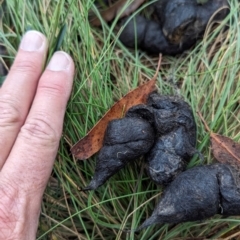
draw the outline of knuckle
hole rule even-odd
[[[20,133],[20,137],[22,137],[26,139],[31,142],[37,143],[38,145],[47,146],[51,145],[50,146],[54,145],[58,142],[60,138],[60,134],[56,131],[46,116],[40,115],[41,116],[37,115],[39,116],[34,118],[28,119],[22,127]]]
[[[36,63],[37,62],[29,59],[28,60],[18,61],[14,63],[11,69],[13,72],[17,72],[27,74],[25,73],[30,74],[28,73],[36,74],[37,69],[39,68]]]
[[[12,124],[19,123],[23,122],[23,117],[20,110],[19,105],[17,102],[16,97],[15,100],[12,96],[8,95],[2,95],[0,98],[0,126],[11,126]]]
[[[58,82],[53,82],[49,83],[49,82],[44,84],[40,84],[38,88],[38,91],[41,91],[47,94],[55,96],[62,96],[66,95],[66,87],[61,84],[61,82],[57,81]]]

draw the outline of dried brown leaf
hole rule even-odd
[[[118,17],[121,18],[127,16],[131,13],[135,11],[145,0],[135,0],[126,7],[127,0],[120,0],[118,1],[110,7],[104,10],[100,11],[100,14],[103,19],[108,22],[112,20],[121,12],[121,15]],[[95,16],[90,19],[90,23],[94,26],[100,26],[101,24],[101,23],[100,19],[96,16]]]
[[[234,141],[230,138],[218,134],[212,133],[210,133],[210,137],[212,150],[214,156],[219,162],[223,163],[227,163],[235,166],[239,166],[240,168],[240,144]]]
[[[221,162],[222,163],[227,163],[235,167],[240,168],[240,144],[234,141],[230,138],[219,134],[213,133],[208,126],[203,118],[203,117],[198,111],[198,114],[204,124],[207,131],[210,132],[210,136],[211,146],[213,154],[217,161]]]
[[[87,159],[100,150],[101,146],[102,148],[104,134],[109,121],[114,119],[121,118],[129,108],[137,104],[146,103],[147,98],[150,93],[155,90],[156,86],[155,87],[157,75],[159,71],[161,60],[161,54],[160,56],[158,66],[155,76],[150,80],[146,83],[141,85],[127,94],[112,106],[110,109],[98,122],[89,132],[85,137],[80,140],[72,147],[71,151],[74,156],[79,159],[83,160]]]

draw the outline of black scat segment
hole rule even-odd
[[[135,159],[148,152],[152,146],[154,142],[154,131],[151,125],[147,121],[137,118],[124,118],[120,119],[117,119],[110,122],[107,127],[104,139],[104,144],[99,153],[97,160],[95,172],[93,178],[87,187],[82,190],[94,190],[103,184],[112,176],[121,169],[129,162]]]
[[[174,96],[163,96],[156,93],[154,93],[149,96],[148,100],[147,105],[153,108],[154,118],[154,126],[159,136],[161,136],[173,131],[177,131],[178,127],[184,128],[185,137],[182,136],[182,140],[184,138],[187,143],[187,146],[192,146],[193,149],[196,144],[196,125],[192,111],[189,105],[181,98]]]
[[[161,138],[157,139],[155,144],[153,148],[151,149],[150,153],[146,155],[147,169],[146,167],[149,177],[157,184],[166,184],[170,182],[178,174],[182,171],[184,167],[184,163],[182,158],[176,154],[176,153],[172,145],[171,138],[170,134]],[[166,145],[168,145],[167,147],[166,149]]]
[[[195,147],[194,149],[195,140],[192,144],[189,140],[188,134],[184,127],[180,127],[175,131],[173,131],[156,139],[153,147],[150,152],[146,156],[147,166],[147,170],[148,174],[153,181],[157,184],[167,184],[173,180],[178,174],[184,170],[186,163],[192,156],[195,152]]]
[[[147,19],[140,15],[138,15],[131,19],[127,17],[121,24],[123,27],[127,20],[128,22],[120,35],[120,39],[125,46],[132,48],[137,47],[152,54],[158,54],[161,52],[162,54],[175,55],[181,53],[195,44],[197,40],[202,38],[205,30],[210,19],[220,21],[224,19],[229,12],[229,5],[227,0],[209,0],[205,3],[199,5],[196,0],[159,0],[153,4],[158,21]],[[214,15],[217,11],[220,11],[215,15]],[[213,14],[214,18],[212,18]]]
[[[148,106],[143,104],[139,104],[132,107],[127,111],[125,117],[132,117],[139,118],[143,119],[147,121],[151,124],[153,124],[154,119],[153,110],[152,108]]]
[[[185,46],[181,45],[174,45],[168,42],[168,41],[164,35],[160,26],[155,21],[149,20],[145,20],[147,21],[146,30],[144,33],[144,37],[140,45],[138,46],[144,50],[152,54],[160,53],[164,54],[175,55],[184,51],[183,47]]]
[[[120,35],[119,38],[124,45],[128,47],[133,48],[135,47],[135,43],[137,43],[137,46],[140,46],[142,43],[143,42],[147,24],[149,22],[145,18],[139,15],[131,19],[129,16],[129,18],[125,18],[121,23],[122,26],[126,25]]]
[[[153,54],[157,54],[160,52],[164,54],[168,54],[173,55],[180,53],[184,50],[182,46],[170,44],[165,37],[160,26],[157,22],[147,19],[140,15],[136,15],[133,19],[128,18],[121,24],[123,27],[125,22],[129,21],[121,33],[119,38],[124,45],[131,48],[135,48],[136,46],[148,52]]]
[[[147,105],[153,107],[157,109],[166,109],[173,110],[177,108],[177,105],[179,105],[179,103],[183,103],[182,99],[176,96],[174,96],[160,95],[159,93],[155,92],[154,92],[150,94],[147,100]]]
[[[176,178],[166,189],[160,201],[154,210],[152,214],[137,230],[138,231],[153,224],[160,223],[178,223],[182,222],[191,221],[202,220],[212,216],[219,212],[219,206],[220,202],[219,193],[219,188],[217,176],[217,172],[215,168],[211,166],[202,166],[193,168],[179,174]]]
[[[217,164],[195,167],[179,174],[175,179],[165,190],[161,199],[150,217],[143,222],[143,224],[135,231],[138,231],[153,224],[160,223],[160,224],[167,223],[178,223],[190,221],[204,220],[217,214],[220,214],[229,216],[240,215],[240,183],[239,174],[235,168],[228,164],[217,163]]]
[[[103,144],[106,145],[112,145],[139,141],[139,140],[143,140],[152,142],[154,134],[153,130],[151,126],[148,122],[136,117],[132,117],[130,118],[125,118],[113,120],[108,124],[105,134]]]
[[[155,8],[157,15],[159,18],[162,24],[162,28],[165,36],[172,44],[182,44],[184,43],[183,39],[184,33],[185,35],[186,31],[191,24],[196,20],[197,10],[197,4],[195,0],[169,0],[162,8],[162,4],[160,0],[155,4]],[[194,31],[193,31],[189,37],[191,38],[196,35]],[[159,2],[160,6],[158,8],[158,4]]]
[[[229,165],[219,164],[218,171],[219,184],[221,197],[221,214],[224,215],[231,216],[236,215],[240,215],[240,184],[239,173],[236,169]]]
[[[187,130],[187,127],[181,126],[176,130],[176,131],[171,134],[172,148],[173,149],[174,149],[175,154],[181,157],[184,161],[188,161],[196,152],[195,146],[196,142],[196,130],[193,132],[192,133]]]
[[[140,104],[129,109],[126,115],[128,117],[136,117],[144,119],[151,123],[155,130],[155,141],[154,145],[146,155],[147,166],[146,168],[149,176],[156,184],[166,184],[173,180],[175,176],[184,170],[186,163],[196,152],[195,146],[196,144],[196,124],[190,107],[182,98],[175,96],[169,96],[161,95],[156,92],[152,92],[148,98],[147,105]]]
[[[172,0],[168,1],[164,0],[163,3],[160,1],[156,2],[154,6],[158,17],[161,23],[162,28],[165,35],[169,42],[173,44],[185,44],[188,42],[194,43],[197,39],[201,38],[210,19],[214,13],[223,7],[223,9],[215,16],[214,20],[222,20],[225,18],[229,11],[227,8],[229,7],[227,0],[209,0],[203,4],[198,4],[197,1],[187,0]]]
[[[195,146],[196,144],[196,126],[192,110],[188,104],[183,99],[176,96],[165,96],[154,92],[148,98],[147,104],[152,110],[154,119],[153,124],[157,136],[153,147],[147,155],[146,153],[147,171],[149,176],[156,184],[166,184],[172,181],[178,174],[184,170],[186,163],[196,152]]]

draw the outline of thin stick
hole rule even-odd
[[[207,124],[202,115],[198,110],[197,113],[203,123],[206,130],[211,133],[212,131]]]
[[[155,73],[153,77],[153,78],[155,81],[157,77],[161,66],[162,59],[162,55],[160,52],[159,57],[157,68]]]

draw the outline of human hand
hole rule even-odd
[[[71,91],[74,72],[74,64],[71,58],[65,52],[56,52],[42,74],[42,68],[44,64],[47,52],[47,40],[41,33],[34,31],[29,31],[24,36],[21,42],[16,58],[4,83],[0,89],[0,144],[1,148],[0,155],[0,239],[18,239],[31,240],[36,238],[36,234],[42,197],[44,191],[54,163],[62,131],[63,120],[67,102]]]

